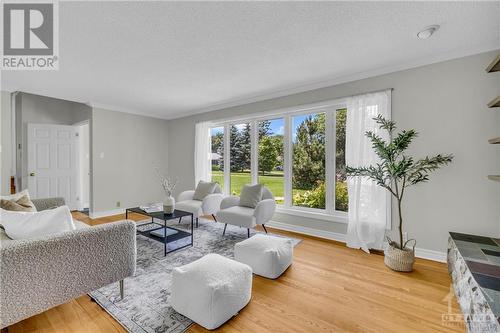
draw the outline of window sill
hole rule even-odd
[[[296,208],[287,208],[283,206],[277,205],[276,212],[278,213],[297,216],[314,219],[327,221],[330,222],[342,223],[347,224],[348,220],[347,213],[337,212],[330,214],[325,212],[309,210]]]

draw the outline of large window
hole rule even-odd
[[[274,195],[280,210],[299,214],[319,214],[325,216],[334,215],[345,221],[348,203],[345,167],[346,116],[347,111],[344,105],[332,105],[330,106],[312,107],[305,111],[289,111],[273,116],[215,123],[211,129],[212,151],[212,179],[220,183],[226,194],[239,195],[243,185],[260,183],[268,187]],[[224,169],[224,164],[230,165]]]

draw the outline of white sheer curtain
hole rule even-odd
[[[369,254],[369,249],[382,249],[386,226],[390,226],[390,197],[384,189],[371,180],[365,177],[348,177],[348,197],[349,201],[348,216],[347,246],[354,248],[360,248]],[[372,148],[370,140],[365,135],[365,131],[372,131],[383,138],[388,139],[387,132],[380,129],[373,119],[379,114],[383,115],[387,120],[391,118],[391,90],[366,94],[348,98],[347,105],[346,136],[346,165],[353,167],[367,166],[379,162],[379,158]]]
[[[195,129],[195,154],[194,158],[195,164],[195,187],[200,180],[207,181],[211,181],[211,145],[210,128],[208,122],[201,122],[196,124]]]

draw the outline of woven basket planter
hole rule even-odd
[[[415,261],[415,256],[414,252],[415,244],[412,249],[405,246],[403,250],[399,249],[397,244],[391,241],[388,246],[384,252],[385,256],[384,259],[384,263],[390,268],[395,271],[402,272],[411,272],[413,269],[413,265]]]

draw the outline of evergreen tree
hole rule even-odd
[[[239,158],[241,159],[240,163],[241,165],[241,173],[245,170],[250,170],[251,166],[251,127],[249,123],[246,123],[244,127],[241,131],[240,142],[240,154]]]
[[[258,123],[258,131],[259,141],[264,137],[273,134],[270,128],[271,124],[271,121],[267,120],[265,120]]]
[[[241,166],[240,165],[240,160],[238,156],[240,149],[240,140],[239,136],[240,136],[239,132],[236,126],[232,125],[231,127],[230,125],[230,171],[232,172],[239,171]]]
[[[324,182],[325,178],[325,113],[308,116],[300,125],[297,130],[295,143],[293,145],[293,188],[310,190]]]
[[[216,153],[220,155],[220,159],[216,162],[219,167],[220,171],[224,169],[224,137],[223,132],[218,132],[214,135],[213,135],[211,139],[212,153]]]
[[[251,138],[250,125],[248,122],[247,124],[243,124],[243,128],[239,130],[237,126],[232,125],[230,128],[230,155],[231,165],[230,170],[233,172],[242,172],[251,168]]]

